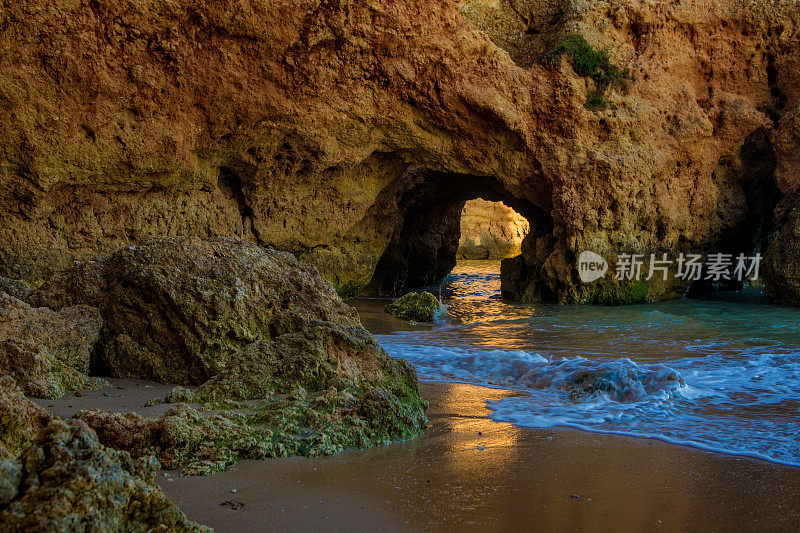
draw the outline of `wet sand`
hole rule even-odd
[[[111,378],[107,380],[111,385],[100,389],[83,391],[81,396],[70,394],[58,399],[42,399],[30,398],[33,402],[38,404],[52,414],[62,418],[69,418],[83,410],[98,409],[113,412],[135,412],[148,417],[157,418],[175,405],[161,404],[149,407],[144,407],[145,403],[153,399],[162,399],[175,385],[162,384],[145,380]]]
[[[427,433],[409,442],[316,459],[296,458],[241,462],[224,473],[204,478],[182,478],[168,472],[157,479],[168,495],[195,520],[222,531],[353,530],[396,531],[435,530],[649,531],[653,530],[752,531],[800,531],[800,469],[666,444],[655,440],[600,435],[568,430],[535,430],[519,428],[487,419],[486,399],[496,400],[513,393],[465,385],[422,383],[422,393],[431,403],[429,414],[431,424]]]

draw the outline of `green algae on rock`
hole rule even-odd
[[[88,376],[91,353],[101,328],[101,320],[98,310],[84,305],[67,307],[55,312],[49,309],[33,307],[5,293],[0,291],[0,372],[11,376],[27,394],[41,398],[55,398],[79,389],[96,388],[105,384],[104,380]]]
[[[346,450],[406,440],[416,435],[428,425],[424,412],[426,405],[415,390],[400,382],[372,387],[352,387],[340,390],[332,386],[326,390],[311,394],[299,386],[289,395],[276,395],[263,400],[226,405],[226,410],[198,410],[183,404],[177,405],[158,419],[150,419],[134,413],[109,413],[95,410],[82,412],[75,416],[95,429],[101,442],[109,447],[128,450],[135,458],[155,454],[166,469],[179,469],[183,475],[205,475],[221,471],[239,460],[263,460],[268,458],[301,455],[312,457],[334,454]]]
[[[427,291],[408,293],[385,307],[386,311],[395,316],[402,319],[420,322],[432,322],[441,311],[442,307],[436,296]]]
[[[8,479],[17,481],[16,487],[12,487],[13,495],[0,504],[0,519],[4,531],[100,531],[145,532],[153,531],[200,532],[211,530],[191,521],[178,509],[154,483],[154,477],[159,468],[158,462],[152,455],[133,460],[128,452],[109,449],[100,444],[94,432],[82,421],[51,421],[35,444],[25,451],[10,469]]]
[[[275,393],[289,393],[299,387],[311,392],[326,390],[332,386],[340,389],[357,386],[366,386],[392,382],[400,382],[416,389],[417,378],[415,369],[404,361],[389,357],[368,332],[359,326],[348,326],[335,323],[312,323],[301,332],[284,334],[273,340],[265,340],[252,343],[242,350],[225,370],[201,385],[195,394],[196,401],[211,402],[223,399],[248,400],[268,397]]]

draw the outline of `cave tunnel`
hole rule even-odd
[[[514,194],[499,180],[493,177],[416,169],[417,176],[397,193],[396,207],[400,218],[363,294],[382,297],[396,297],[412,290],[438,286],[455,267],[459,256],[466,258],[463,250],[459,251],[462,215],[466,203],[478,199],[488,202],[501,202],[526,219],[530,228],[521,244],[521,254],[503,260],[501,268],[501,290],[503,298],[520,301],[559,302],[559,291],[565,287],[554,273],[547,270],[547,260],[556,249],[553,220],[548,210],[528,199]],[[711,216],[711,239],[695,243],[689,253],[699,250],[706,255],[720,253],[736,258],[739,254],[764,256],[780,222],[776,217],[780,194],[775,181],[776,159],[768,129],[759,129],[749,135],[736,153],[722,158],[713,174],[719,192],[716,209]],[[694,296],[720,289],[742,289],[743,282],[735,279],[713,282],[703,279],[693,283],[684,294]]]
[[[525,234],[520,247],[524,255],[536,256],[535,248],[545,234],[552,241],[552,219],[547,212],[529,200],[516,197],[507,190],[498,179],[487,176],[479,176],[424,170],[424,178],[418,179],[415,185],[404,192],[397,202],[402,220],[377,264],[373,277],[363,293],[374,296],[395,297],[411,290],[439,285],[456,265],[459,255],[464,258],[464,248],[460,249],[462,216],[466,203],[478,200],[490,206],[499,203],[521,218],[520,225],[524,226]],[[517,251],[516,257],[504,260],[503,275],[504,290],[525,283],[520,268],[526,260]],[[504,262],[516,263],[507,269]],[[518,296],[509,290],[509,298]]]

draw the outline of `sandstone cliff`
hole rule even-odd
[[[521,255],[521,245],[530,228],[527,220],[522,216],[500,202],[490,202],[480,199],[468,201],[462,212],[461,219],[461,235],[459,243],[458,254],[458,259],[506,259]]]
[[[578,253],[589,248],[613,259],[617,253],[744,252],[765,247],[790,217],[798,188],[799,4],[791,0],[607,1],[591,0],[466,2],[311,0],[40,2],[21,0],[2,4],[0,25],[0,275],[39,284],[57,270],[152,235],[230,236],[291,251],[313,263],[343,292],[392,293],[441,278],[454,264],[460,211],[469,199],[501,200],[528,218],[532,229],[522,247],[523,257],[503,268],[507,296],[529,300],[625,302],[682,295],[687,283],[618,284],[610,280],[582,286],[574,269]],[[569,35],[580,35],[632,76],[626,88],[614,85],[589,109],[597,81],[577,73],[568,60],[551,52]],[[770,262],[771,280],[787,278],[781,287],[797,287],[784,255]]]

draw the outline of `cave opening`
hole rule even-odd
[[[750,257],[759,254],[763,257],[775,233],[775,211],[781,195],[775,179],[777,164],[769,130],[761,128],[748,136],[735,156],[721,159],[712,176],[722,191],[717,203],[716,221],[722,226],[719,237],[706,252],[710,254],[729,254],[734,261],[740,253]],[[701,295],[716,290],[739,290],[745,285],[737,279],[714,281],[700,280],[693,283],[688,292],[689,296]]]
[[[541,243],[542,232],[552,237],[552,222],[549,213],[531,201],[514,195],[496,177],[416,170],[417,176],[424,175],[400,193],[397,202],[400,218],[363,294],[384,297],[395,297],[416,289],[437,288],[456,265],[458,259],[494,259],[513,262],[515,268],[501,268],[505,296],[516,299],[519,295],[515,291],[528,285],[528,263],[523,255],[536,256],[536,242]]]

